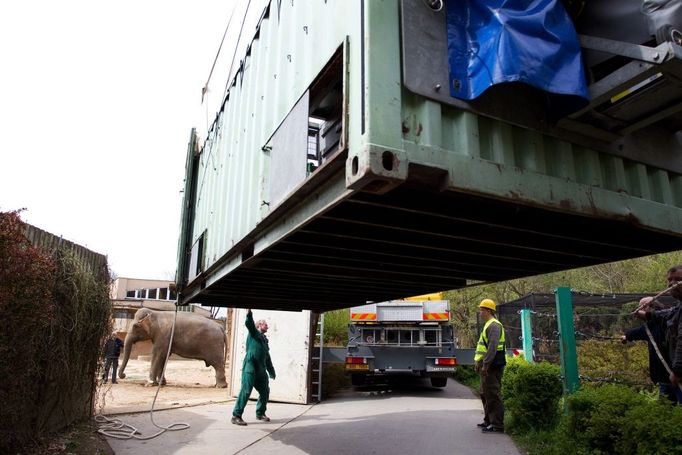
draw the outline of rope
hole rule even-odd
[[[166,358],[164,362],[160,380],[158,382],[157,388],[150,411],[150,420],[154,426],[162,430],[150,436],[142,436],[140,431],[131,425],[125,423],[119,419],[111,419],[101,414],[95,416],[95,421],[99,423],[97,432],[106,436],[119,439],[130,439],[147,440],[152,439],[162,434],[166,431],[175,431],[184,430],[190,428],[190,424],[183,422],[173,423],[167,426],[158,425],[154,420],[154,408],[161,386],[165,379],[165,370],[171,351],[172,344],[178,311],[177,304],[176,306],[170,336]]]
[[[659,359],[666,369],[669,375],[673,375],[671,368],[663,357],[657,344],[647,324],[645,324],[645,330],[649,339],[652,344]],[[678,281],[666,289],[662,291],[652,298],[649,302],[640,304],[637,309],[632,312],[633,315],[646,306],[652,303],[657,300],[657,298],[669,292],[673,289],[682,284],[682,281]],[[678,383],[678,388],[682,391],[682,383]]]
[[[658,298],[667,293],[681,284],[682,284],[682,281],[679,281],[670,286],[664,290],[655,295],[649,302],[641,304],[631,313],[633,314],[637,313],[641,309],[657,300]]]
[[[652,344],[659,359],[666,369],[669,375],[674,375],[670,367],[666,361],[663,357],[657,344],[655,341],[653,336],[647,324],[645,324],[645,329],[650,341]],[[678,383],[678,388],[682,391],[682,384]]]

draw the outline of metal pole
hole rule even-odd
[[[527,309],[522,309],[520,312],[522,335],[522,341],[524,356],[528,362],[533,363],[533,350],[532,331],[531,320],[530,316],[531,310]]]
[[[320,338],[319,347],[319,361],[318,384],[318,392],[317,390],[318,401],[322,402],[322,387],[323,365],[323,360],[324,338],[324,312],[320,314],[320,330],[319,334]]]
[[[561,365],[563,379],[564,393],[569,394],[577,391],[580,385],[579,380],[575,335],[573,320],[573,308],[570,288],[562,287],[557,289],[555,293],[556,297],[557,318],[559,333]]]

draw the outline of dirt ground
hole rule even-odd
[[[205,366],[204,361],[179,359],[168,361],[165,374],[167,385],[161,388],[154,406],[155,410],[174,408],[227,401],[232,399],[228,396],[228,389],[215,388],[215,374],[213,368]],[[112,415],[117,414],[150,411],[157,387],[146,386],[150,367],[150,362],[146,360],[130,360],[125,371],[126,379],[118,379],[117,385],[110,382],[100,384],[97,393],[96,414]],[[225,373],[229,377],[229,370]]]

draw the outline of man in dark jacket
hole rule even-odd
[[[670,361],[670,367],[672,372],[669,376],[669,381],[674,389],[677,397],[678,404],[682,404],[682,392],[679,387],[682,382],[682,285],[678,285],[670,291],[671,295],[679,301],[674,308],[662,310],[644,309],[637,311],[635,316],[663,327]],[[670,287],[682,282],[682,265],[678,265],[669,269],[667,275],[668,286]]]
[[[112,383],[117,383],[116,377],[118,365],[118,361],[121,350],[124,344],[118,337],[117,332],[113,330],[111,337],[106,341],[104,351],[105,362],[103,375],[102,378],[103,383],[107,383],[108,374],[111,367],[113,367],[112,376]]]
[[[265,320],[260,320],[254,324],[252,312],[249,308],[245,323],[249,333],[246,342],[246,352],[243,363],[243,368],[241,380],[241,389],[234,406],[231,423],[238,425],[247,425],[242,418],[243,412],[254,386],[259,393],[259,397],[256,407],[256,419],[267,422],[271,419],[265,414],[269,395],[268,375],[273,381],[276,377],[274,368],[270,357],[268,341],[265,335],[269,327]]]
[[[660,360],[655,350],[654,346],[646,332],[646,328],[643,324],[642,326],[629,330],[622,336],[621,340],[623,344],[629,341],[647,341],[649,360],[650,379],[654,384],[658,384],[660,396],[666,398],[674,403],[678,402],[674,387],[670,383],[669,374]],[[653,338],[663,357],[668,364],[670,363],[664,333],[660,325],[650,322],[645,323],[649,328]]]

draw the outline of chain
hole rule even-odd
[[[617,340],[619,341],[622,339],[619,337],[614,337],[602,336],[594,334],[591,334],[579,331],[575,331],[575,335],[579,336],[583,336],[583,337],[596,339],[613,341]]]

